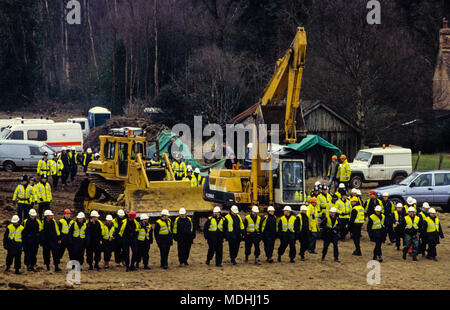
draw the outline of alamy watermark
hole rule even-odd
[[[381,5],[379,1],[377,0],[369,0],[367,4],[366,8],[370,10],[367,15],[366,18],[368,24],[370,25],[377,24],[381,24]]]
[[[366,278],[367,284],[372,285],[377,285],[381,284],[381,265],[379,261],[375,260],[372,260],[367,263],[366,268],[370,270],[367,274]]]
[[[77,0],[71,0],[67,2],[66,7],[67,11],[66,16],[66,20],[68,24],[73,25],[75,24],[80,25],[81,23],[81,5],[79,1]]]
[[[67,273],[66,280],[67,283],[73,285],[75,284],[80,285],[81,283],[81,266],[78,260],[71,260],[67,262],[66,268],[70,271]]]

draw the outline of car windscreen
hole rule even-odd
[[[0,139],[3,140],[7,138],[7,137],[11,132],[11,130],[9,129],[5,129],[1,132]]]
[[[407,185],[413,180],[417,177],[418,173],[414,172],[399,183],[401,185]]]
[[[370,158],[372,154],[373,153],[363,151],[359,151],[356,156],[354,160],[357,161],[365,161],[367,162]]]

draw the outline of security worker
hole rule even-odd
[[[290,262],[293,263],[296,261],[294,260],[296,253],[296,236],[294,228],[294,224],[296,217],[290,213],[292,210],[290,206],[285,206],[283,210],[284,215],[280,219],[278,222],[278,232],[280,239],[280,245],[278,249],[278,262],[281,262],[281,258],[285,251],[289,245],[289,254]],[[316,199],[315,197],[312,199]]]
[[[132,271],[136,270],[135,265],[137,262],[137,240],[138,230],[140,226],[136,218],[136,211],[130,211],[128,215],[128,219],[123,221],[119,233],[119,235],[122,241],[123,251],[123,258],[126,268],[126,272]],[[130,261],[130,247],[132,253],[131,260],[131,264]]]
[[[315,186],[310,194],[308,195],[306,200],[307,204],[311,203],[311,199],[314,198],[318,199],[316,198],[318,197],[320,193],[320,189],[321,185],[320,184],[316,186]],[[318,200],[317,201],[318,203]]]
[[[121,209],[120,208],[117,212],[117,217],[113,219],[113,224],[115,228],[116,234],[116,235],[113,241],[114,245],[114,258],[117,265],[118,266],[120,266],[122,261],[123,261],[123,249],[122,238],[119,233],[120,230],[124,221],[126,220],[125,216],[125,212]]]
[[[342,154],[340,157],[340,164],[338,168],[337,177],[338,179],[339,177],[339,182],[344,184],[346,189],[348,189],[350,184],[349,185],[351,174],[351,168],[347,160],[347,159],[346,155]]]
[[[322,216],[321,221],[320,227],[324,233],[322,234],[323,240],[323,245],[322,256],[321,260],[324,261],[327,253],[328,248],[330,243],[333,243],[334,261],[336,262],[340,262],[339,257],[338,242],[338,238],[339,240],[338,234],[341,229],[341,226],[339,218],[337,214],[337,209],[333,206],[329,211]]]
[[[27,213],[25,216],[25,218],[29,218],[29,212],[34,206],[37,202],[37,198],[36,194],[37,192],[37,188],[34,177],[30,177],[28,181],[29,181],[27,185],[26,190],[29,194],[30,198],[29,203],[29,205],[25,208],[28,209]]]
[[[62,150],[60,158],[63,164],[63,168],[61,172],[61,178],[63,186],[63,188],[66,184],[67,179],[69,176],[71,170],[69,154],[68,153],[66,147],[63,147]]]
[[[382,243],[384,243],[386,239],[386,223],[385,225],[386,218],[384,214],[382,214],[382,207],[377,205],[374,209],[375,213],[370,215],[368,220],[367,229],[369,237],[372,242],[375,242],[375,246],[373,252],[373,260],[377,260],[381,263],[383,261],[382,256]]]
[[[236,265],[237,264],[236,260],[239,250],[240,243],[244,234],[244,226],[243,221],[239,214],[239,210],[237,206],[233,205],[230,210],[231,212],[224,217],[223,222],[223,227],[224,235],[225,239],[229,242],[229,253],[232,265]]]
[[[340,234],[340,240],[345,240],[345,238],[349,230],[349,226],[350,216],[352,208],[350,202],[347,198],[347,192],[343,191],[341,197],[336,204],[341,227]]]
[[[37,173],[39,176],[46,175],[50,175],[51,166],[49,165],[51,164],[48,158],[48,153],[44,151],[43,158],[39,160],[37,167]]]
[[[260,265],[259,259],[260,251],[260,244],[261,236],[260,232],[261,224],[261,218],[258,214],[260,209],[256,206],[252,206],[251,214],[247,215],[244,219],[245,235],[244,239],[245,243],[245,262],[248,262],[249,255],[251,254],[251,249],[254,245],[255,264]]]
[[[100,270],[99,264],[101,257],[101,250],[103,239],[103,223],[99,219],[100,215],[97,211],[93,210],[90,214],[90,220],[87,224],[86,235],[86,260],[89,266],[89,270],[93,270],[93,267],[98,270]]]
[[[61,233],[61,243],[59,246],[59,252],[60,254],[59,259],[63,259],[62,258],[66,249],[69,249],[69,242],[68,238],[70,226],[73,224],[73,220],[71,218],[71,212],[69,209],[65,209],[63,218],[62,218],[58,221],[60,233]]]
[[[72,146],[71,150],[68,154],[70,165],[70,176],[71,182],[73,182],[77,173],[78,167],[78,155],[74,146]]]
[[[423,230],[419,231],[419,253],[423,255],[421,256],[424,257],[425,256],[426,246],[426,242],[424,236],[425,236],[425,232],[424,230],[422,231]],[[424,226],[426,226],[426,224],[425,222],[427,217],[429,217],[429,213],[430,207],[427,201],[422,204],[422,208],[417,215],[421,217],[421,218],[424,222]]]
[[[210,216],[205,223],[203,231],[204,232],[204,236],[207,241],[208,245],[208,249],[206,263],[208,266],[209,264],[215,254],[216,267],[222,267],[223,247],[223,226],[221,212],[220,207],[215,206],[213,210],[213,216]]]
[[[392,219],[392,214],[395,210],[395,206],[393,202],[389,199],[389,193],[385,192],[384,192],[382,196],[382,209],[383,209],[386,220],[386,230],[389,237],[389,241],[392,243],[396,242],[395,241],[395,236],[391,219]]]
[[[54,218],[54,213],[50,210],[45,210],[43,216],[44,214],[44,219],[42,225],[42,230],[40,236],[41,240],[41,244],[43,248],[43,259],[48,271],[50,271],[50,257],[53,256],[53,261],[55,268],[55,272],[58,272],[62,270],[58,266],[60,261],[59,258],[59,250],[58,246],[61,242],[61,236],[58,224]]]
[[[309,237],[309,245],[308,249],[309,253],[313,254],[317,254],[316,250],[315,252],[316,246],[316,241],[318,236],[319,230],[319,226],[318,222],[319,216],[319,207],[317,204],[317,198],[313,197],[310,202],[307,213],[309,220],[309,228],[310,232]]]
[[[185,162],[182,161],[182,157],[180,153],[177,153],[176,158],[174,162],[172,162],[172,169],[174,173],[175,177],[175,180],[184,180],[182,179],[186,176],[186,172],[187,168]]]
[[[106,220],[103,226],[102,237],[103,237],[102,244],[102,250],[104,254],[104,265],[105,269],[109,268],[109,263],[111,259],[113,248],[114,250],[114,240],[115,236],[119,233],[115,229],[115,225],[114,225],[112,216],[109,213],[106,217]]]
[[[23,248],[25,253],[24,262],[27,267],[27,271],[35,271],[34,267],[37,261],[37,254],[39,246],[41,227],[42,229],[42,222],[37,218],[37,213],[35,209],[31,209],[29,212],[29,218],[24,220],[23,243]]]
[[[320,208],[320,214],[321,216],[324,212],[328,212],[328,211],[331,207],[332,196],[328,193],[328,186],[326,185],[322,185],[321,188],[321,190],[318,196],[317,195],[318,203],[318,204]]]
[[[60,155],[59,157],[57,153],[54,153],[54,157],[52,161],[51,162],[51,174],[53,181],[53,187],[56,192],[57,189],[60,177],[61,177],[63,169],[64,169],[64,165],[62,161]]]
[[[335,191],[335,194],[338,198],[339,200],[341,197],[343,192],[346,192],[346,189],[344,183],[339,183],[339,185],[337,191]]]
[[[186,215],[186,211],[184,208],[180,208],[179,212],[179,216],[174,221],[172,230],[173,234],[173,238],[177,241],[178,255],[179,262],[180,266],[188,266],[188,260],[192,244],[196,236],[193,223],[191,218]]]
[[[43,174],[41,177],[40,181],[36,186],[35,190],[36,194],[36,199],[39,205],[39,215],[40,219],[42,219],[42,215],[45,210],[49,210],[50,209],[50,205],[53,199],[52,198],[52,192],[50,184],[47,181],[47,175]]]
[[[362,256],[360,245],[361,232],[364,221],[365,223],[364,209],[361,205],[357,197],[353,196],[350,200],[351,205],[352,209],[349,222],[349,229],[355,246],[355,250],[353,251],[352,255],[358,256]]]
[[[87,153],[83,153],[82,161],[83,171],[86,173],[89,162],[93,161],[94,159],[94,154],[92,154],[92,149],[90,148],[88,148],[86,152]]]
[[[160,267],[164,269],[168,269],[168,258],[171,247],[173,243],[173,238],[171,226],[171,221],[169,218],[169,211],[164,208],[161,212],[161,218],[156,221],[154,233],[155,239],[157,243],[160,250]]]
[[[307,215],[308,208],[304,205],[302,205],[300,209],[300,213],[297,216],[297,218],[294,224],[294,229],[297,235],[296,237],[300,242],[300,252],[299,254],[301,258],[301,262],[305,260],[304,254],[308,248],[309,228],[309,219]]]
[[[337,174],[339,165],[336,154],[332,156],[332,161],[330,164],[327,175],[329,179],[328,187],[329,187],[331,191],[331,188],[333,184],[335,185],[334,192],[335,190],[336,192],[339,181],[337,178]]]
[[[17,214],[21,220],[25,218],[25,216],[24,212],[28,207],[30,204],[31,196],[30,192],[25,189],[27,189],[28,181],[28,177],[25,175],[22,176],[21,184],[17,185],[13,195],[13,202],[17,202]]]
[[[196,182],[196,186],[198,187],[202,187],[204,184],[205,180],[206,179],[202,177],[200,173],[200,169],[199,168],[195,168],[193,176],[195,178]]]
[[[138,251],[138,256],[137,261],[136,268],[139,268],[139,264],[142,259],[145,270],[150,269],[148,265],[149,261],[149,254],[150,246],[153,242],[153,238],[152,227],[149,221],[149,217],[147,214],[143,214],[140,216],[140,220],[137,239]]]
[[[21,266],[22,243],[23,237],[23,233],[24,227],[20,223],[20,219],[18,215],[14,215],[11,220],[11,224],[8,225],[5,231],[3,242],[3,248],[7,251],[6,262],[6,267],[5,272],[9,271],[10,267],[14,261],[15,274],[21,274],[20,270]]]
[[[364,203],[365,215],[368,217],[375,212],[374,209],[377,205],[382,206],[383,204],[381,200],[376,197],[376,191],[374,190],[370,190],[369,195],[369,199]]]
[[[74,260],[79,262],[81,267],[84,262],[84,254],[86,246],[86,238],[87,222],[85,219],[85,214],[82,212],[78,212],[76,219],[70,227],[68,236],[69,238],[69,256],[70,260]]]
[[[409,196],[408,198],[407,196],[407,205],[403,206],[405,207],[405,212],[409,212],[406,210],[410,207],[413,207],[415,210],[416,215],[418,212],[417,205],[415,203],[416,200],[413,198]]]
[[[397,203],[396,208],[392,215],[392,223],[395,236],[395,242],[396,248],[399,252],[400,250],[400,244],[401,240],[403,237],[402,229],[400,225],[401,220],[406,214],[403,206],[401,203]]]
[[[186,180],[190,182],[190,186],[193,187],[197,187],[197,181],[194,177],[191,169],[188,168],[186,171],[186,176],[182,178],[184,179],[182,180]]]
[[[440,222],[439,218],[436,215],[436,211],[434,208],[430,208],[429,212],[429,216],[425,218],[425,231],[424,238],[428,245],[428,249],[426,258],[431,260],[437,261],[437,257],[436,245],[440,243],[438,238],[444,238],[444,236]]]
[[[275,215],[275,210],[273,206],[269,206],[267,209],[267,215],[262,219],[261,224],[261,230],[262,238],[264,245],[264,249],[266,257],[266,261],[273,264],[273,259],[272,259],[274,248],[275,241],[277,237],[278,230],[277,219]]]
[[[423,221],[420,217],[415,214],[415,209],[412,205],[408,209],[408,214],[402,220],[400,224],[404,233],[404,242],[403,255],[403,259],[406,260],[407,253],[412,243],[412,249],[413,261],[417,261],[418,245],[418,234],[419,230],[423,227]]]

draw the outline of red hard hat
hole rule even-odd
[[[369,194],[372,195],[376,195],[376,191],[374,190],[370,190]]]
[[[69,209],[65,209],[64,212],[64,214],[71,214],[71,211]]]
[[[136,218],[136,212],[134,211],[130,211],[128,215],[129,218]]]

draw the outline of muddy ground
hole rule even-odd
[[[171,249],[168,270],[159,269],[159,251],[155,243],[150,247],[150,270],[142,270],[126,273],[123,267],[116,267],[114,263],[112,268],[98,271],[81,271],[81,285],[70,285],[66,282],[68,254],[63,257],[61,267],[64,272],[44,271],[41,247],[38,254],[38,273],[28,272],[22,267],[23,275],[3,272],[6,254],[4,249],[0,248],[0,289],[178,289],[193,289],[197,290],[212,289],[331,289],[335,290],[346,289],[450,289],[450,244],[447,238],[442,240],[438,248],[438,263],[419,257],[419,262],[413,262],[410,257],[404,262],[401,257],[401,252],[396,251],[393,245],[383,244],[383,255],[384,261],[381,265],[381,284],[372,286],[367,284],[366,277],[369,270],[366,265],[372,257],[373,244],[368,239],[367,234],[364,230],[362,241],[362,257],[352,256],[353,244],[350,239],[339,243],[341,264],[333,262],[332,251],[330,247],[326,262],[320,262],[320,254],[307,254],[307,261],[301,262],[298,258],[294,264],[288,262],[287,251],[281,263],[267,264],[262,253],[262,265],[258,266],[244,262],[244,246],[242,242],[236,266],[231,266],[228,254],[228,244],[224,245],[224,263],[222,268],[205,265],[207,246],[202,234],[198,233],[193,245],[188,267],[178,267],[176,244]],[[1,237],[14,211],[11,201],[13,191],[22,172],[8,173],[1,171],[0,176],[0,231]],[[61,217],[64,209],[71,205],[78,180],[65,191],[55,191],[52,207],[57,218]],[[439,213],[444,233],[450,231],[450,214]],[[322,251],[322,240],[317,243],[318,252]],[[366,198],[369,187],[362,190]],[[310,179],[308,183],[312,184],[315,180]],[[279,244],[277,240],[276,250]],[[297,252],[299,247],[297,242]]]

